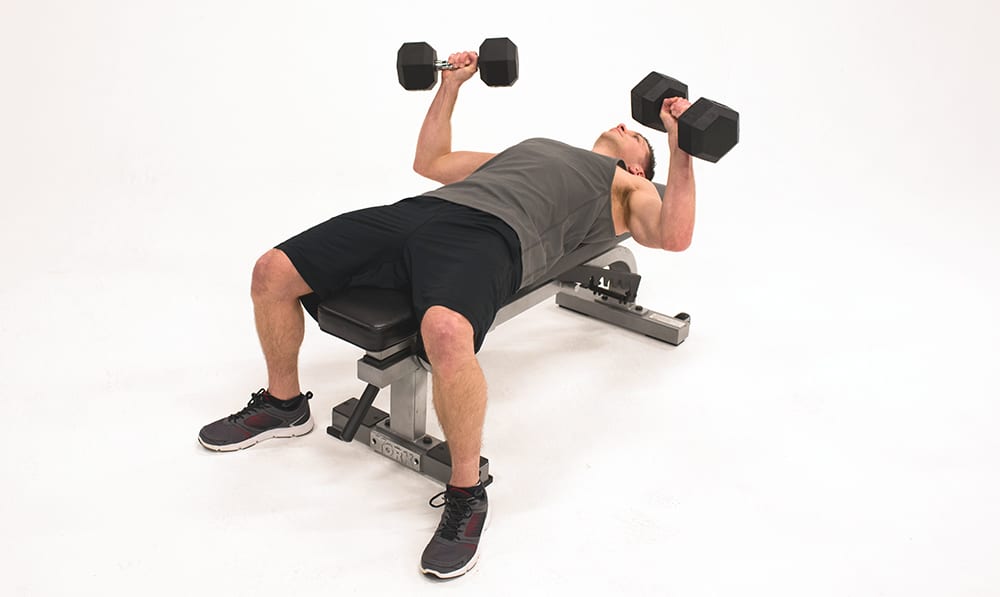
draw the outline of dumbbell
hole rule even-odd
[[[727,106],[705,98],[700,98],[678,118],[678,146],[690,155],[715,163],[739,142],[739,114]],[[651,128],[661,131],[666,131],[659,116],[664,99],[672,97],[688,98],[688,86],[677,80],[653,71],[631,90],[632,115],[635,120]]]
[[[437,82],[437,70],[452,70],[460,68],[445,61],[439,61],[435,50],[425,42],[411,42],[402,44],[397,54],[397,71],[399,83],[407,90],[421,90],[433,88]],[[480,45],[478,56],[478,67],[481,78],[488,86],[510,86],[518,79],[518,55],[517,46],[508,38],[488,38]]]

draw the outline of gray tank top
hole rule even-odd
[[[611,188],[617,163],[615,159],[549,139],[534,138],[521,142],[498,154],[465,179],[430,192],[425,195],[474,208],[496,216],[510,226],[517,234],[521,247],[522,271],[521,289],[542,279],[547,271],[562,257],[582,245],[607,241],[615,238],[611,207]]]

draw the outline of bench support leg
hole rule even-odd
[[[390,422],[390,426],[394,434],[406,440],[415,441],[425,436],[426,427],[427,405],[427,372],[421,368],[417,369],[395,380],[390,387],[390,411],[392,415]]]
[[[451,459],[447,443],[426,433],[428,371],[421,366],[415,357],[403,359],[394,358],[374,359],[369,355],[359,361],[359,375],[368,385],[361,399],[351,398],[333,408],[331,425],[326,429],[329,434],[345,441],[355,440],[365,443],[375,451],[404,466],[447,484],[451,477]],[[389,385],[391,415],[371,405],[380,388]],[[492,481],[488,459],[480,457],[480,479],[485,485]]]

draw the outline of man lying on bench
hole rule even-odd
[[[498,154],[451,151],[451,116],[460,86],[477,71],[477,55],[468,51],[451,55],[448,62],[461,68],[442,71],[442,81],[421,127],[414,163],[415,172],[446,185],[434,191],[390,205],[343,214],[303,232],[264,254],[253,269],[252,290],[256,327],[267,365],[268,384],[241,411],[203,427],[198,438],[204,447],[219,451],[241,450],[267,438],[300,436],[314,428],[308,403],[311,393],[301,394],[297,356],[304,336],[303,306],[315,318],[319,302],[349,287],[407,288],[411,293],[413,309],[420,322],[420,355],[432,365],[433,403],[450,452],[451,477],[445,492],[441,522],[422,555],[421,571],[446,579],[466,573],[477,561],[479,540],[488,516],[488,500],[480,478],[480,451],[487,396],[486,383],[476,355],[500,308],[520,290],[538,283],[563,256],[584,245],[604,243],[628,232],[642,246],[681,252],[691,244],[695,211],[695,189],[691,156],[678,148],[677,119],[691,104],[682,97],[663,100],[660,116],[669,138],[669,173],[663,199],[651,182],[654,165],[653,150],[646,138],[621,124],[601,134],[589,151],[546,139],[529,139]]]

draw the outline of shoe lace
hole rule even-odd
[[[429,499],[429,505],[434,508],[445,508],[437,533],[446,540],[455,540],[462,525],[472,513],[472,501],[477,498],[458,496],[445,490]],[[434,503],[438,498],[443,498],[442,502]]]
[[[233,414],[228,417],[229,422],[233,422],[255,412],[265,406],[264,401],[267,395],[266,389],[262,388],[257,392],[251,394],[251,399],[245,407],[238,412]]]

